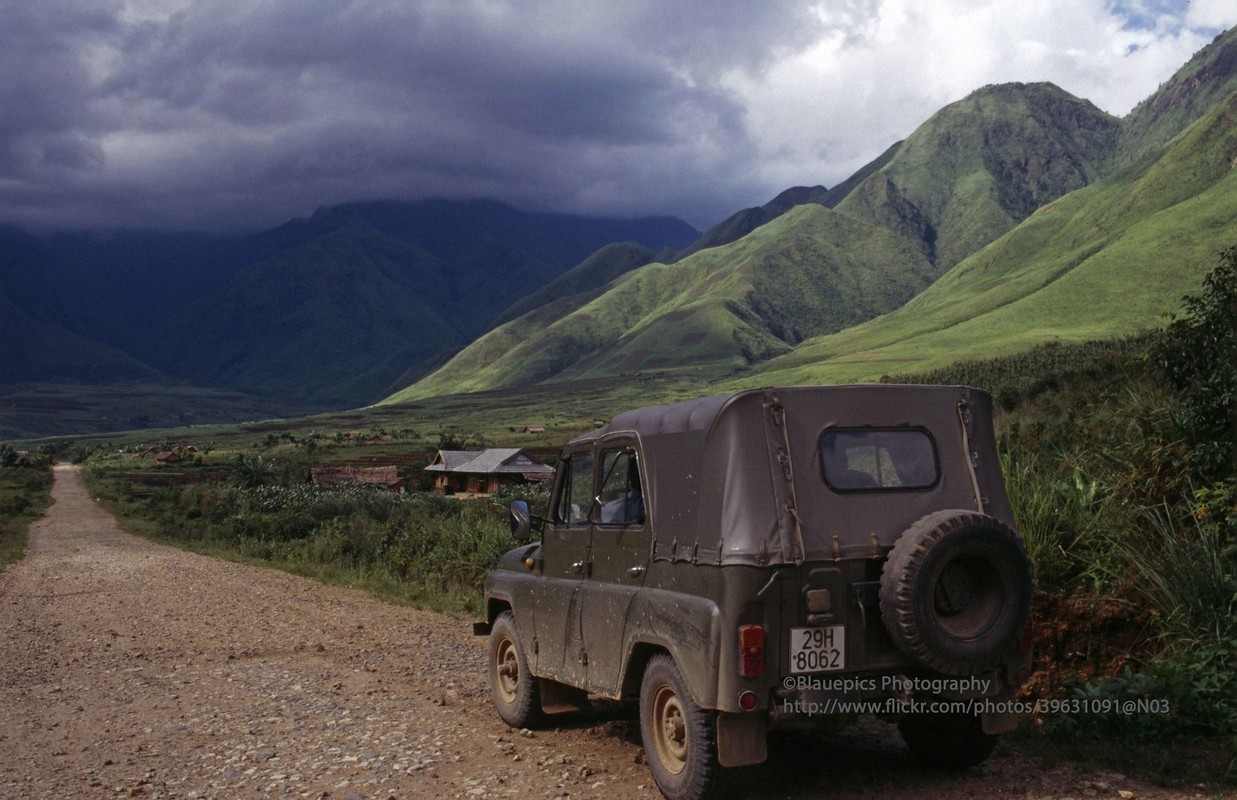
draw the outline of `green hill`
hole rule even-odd
[[[837,204],[838,211],[887,227],[919,243],[925,254],[943,272],[1010,229],[1044,203],[1093,181],[1115,145],[1120,125],[1118,120],[1051,84],[1006,84],[986,87],[936,113],[907,139],[888,163]]]
[[[798,207],[732,244],[703,250],[674,264],[652,263],[623,275],[600,292],[586,292],[543,307],[490,331],[429,377],[390,398],[392,402],[433,395],[528,384],[549,380],[595,379],[689,366],[698,373],[717,377],[790,348],[808,336],[841,328],[900,305],[931,282],[932,269],[917,249],[886,230],[811,204]]]
[[[1182,295],[1196,290],[1222,249],[1237,242],[1237,177],[1232,158],[1237,149],[1237,96],[1235,92],[1163,149],[1159,156],[1048,204],[1008,234],[961,263],[923,293],[897,311],[835,335],[808,341],[792,352],[762,365],[742,383],[805,383],[871,380],[887,374],[936,368],[960,360],[1019,352],[1047,342],[1076,341],[1117,337],[1161,324],[1163,313],[1177,310]]]
[[[1152,95],[1137,105],[1124,120],[1113,162],[1116,167],[1127,166],[1164,146],[1179,133],[1202,117],[1237,88],[1237,28],[1220,35],[1179,70]]]
[[[884,167],[900,149],[902,142],[898,142],[890,147],[876,159],[866,165],[845,181],[830,189],[823,186],[796,187],[783,191],[765,205],[741,210],[711,228],[689,247],[679,253],[675,261],[701,250],[734,242],[761,226],[770,222],[796,206],[811,203],[833,208],[866,179]]]
[[[656,256],[652,250],[636,243],[628,242],[607,245],[564,274],[550,282],[537,291],[520,299],[494,320],[494,325],[499,325],[546,305],[603,287],[623,274],[653,261]]]

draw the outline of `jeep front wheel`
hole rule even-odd
[[[714,778],[718,770],[714,715],[700,708],[691,697],[680,672],[672,658],[664,654],[657,654],[648,661],[642,681],[640,699],[640,720],[642,740],[650,769],[659,789],[668,800],[699,800],[707,796],[715,783]]]
[[[991,666],[1014,647],[1029,615],[1032,594],[1030,566],[1020,534],[989,515],[963,510],[935,512],[917,521],[897,541],[883,569],[880,584],[880,612],[890,637],[907,656],[928,670],[947,675],[973,674]]]
[[[515,728],[524,728],[537,724],[541,715],[539,684],[529,671],[523,649],[520,644],[513,614],[509,611],[503,611],[495,620],[491,628],[489,644],[489,679],[492,700],[500,717],[509,725]]]

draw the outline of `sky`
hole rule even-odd
[[[527,210],[614,216],[675,215],[703,230],[743,207],[760,205],[791,185],[837,185],[946,105],[989,83],[1049,81],[1122,117],[1237,18],[1233,0],[820,0],[0,0],[0,222],[39,230],[141,228],[229,232],[261,230],[339,203],[364,199],[493,198]]]

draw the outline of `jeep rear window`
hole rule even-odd
[[[821,436],[819,446],[821,466],[825,482],[832,489],[843,492],[853,491],[897,489],[926,489],[936,484],[939,472],[934,443],[927,431],[917,428],[897,428],[893,429],[829,429]]]

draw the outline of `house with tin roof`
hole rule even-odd
[[[435,473],[434,491],[446,494],[466,493],[473,494],[491,494],[506,485],[549,480],[554,474],[553,468],[536,459],[520,448],[492,448],[480,451],[440,450],[425,471]]]

